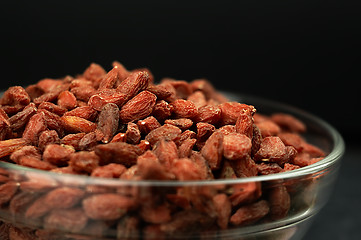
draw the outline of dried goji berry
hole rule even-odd
[[[221,127],[216,130],[217,131],[221,132],[223,135],[227,135],[231,133],[236,133],[236,130],[235,125],[225,125]]]
[[[171,172],[175,175],[176,179],[183,181],[184,180],[196,180],[200,178],[201,174],[200,175],[200,170],[197,164],[196,164],[188,158],[183,158],[176,160],[172,165]]]
[[[303,123],[299,120],[293,116],[289,114],[281,113],[276,113],[278,114],[273,114],[271,117],[272,121],[273,121],[277,124],[283,128],[284,128],[293,132],[297,132],[301,133],[306,131],[306,127],[304,123]]]
[[[172,141],[168,141],[164,139],[161,139],[154,145],[153,150],[153,151],[158,158],[160,162],[161,163],[167,167],[170,167],[174,161],[178,158],[178,152],[176,144]]]
[[[48,162],[42,161],[39,159],[35,157],[29,156],[25,156],[21,158],[20,159],[18,162],[19,165],[32,168],[44,170],[51,170],[55,168],[56,168],[56,166]]]
[[[156,96],[152,93],[148,91],[143,91],[129,101],[124,105],[119,113],[119,118],[121,122],[125,123],[133,121],[142,119],[148,116],[153,110],[153,108],[156,102]]]
[[[62,82],[63,81],[49,78],[46,78],[41,80],[36,84],[38,88],[42,90],[42,91],[46,93],[51,92],[56,88],[62,84]]]
[[[283,132],[282,132],[277,135],[282,141],[286,146],[293,146],[297,151],[301,152],[303,149],[305,140],[303,140],[301,136],[295,133]]]
[[[249,116],[253,114],[255,111],[254,107],[249,105],[243,104],[236,102],[225,102],[227,103],[220,104],[219,107],[221,110],[221,117],[222,125],[236,124],[236,122],[240,114],[245,114]]]
[[[110,89],[114,88],[116,84],[119,80],[119,68],[118,66],[114,66],[113,69],[108,72],[102,79],[99,85],[98,91],[99,90],[106,89]]]
[[[150,77],[148,72],[146,71],[137,71],[132,73],[125,79],[120,83],[116,90],[121,93],[125,94],[126,98],[126,100],[128,100],[132,98],[138,93],[146,89],[148,86],[150,82]]]
[[[141,140],[137,145],[140,149],[142,153],[146,152],[146,151],[150,150],[151,146],[149,142],[146,140]]]
[[[140,142],[141,138],[141,134],[137,124],[131,122],[127,124],[127,129],[125,135],[127,143],[134,144],[138,144]]]
[[[261,145],[262,141],[263,140],[262,135],[258,127],[254,124],[253,127],[252,145],[251,152],[251,156],[254,157],[254,156],[259,149]]]
[[[85,135],[84,136],[79,142],[79,149],[83,151],[85,150],[92,151],[97,144],[98,144],[98,139],[97,134],[94,130],[94,132],[90,132]]]
[[[150,92],[151,92],[157,96],[157,99],[162,100],[168,99],[173,93],[163,84],[156,85],[152,84],[153,85],[149,85],[146,90]]]
[[[51,209],[65,209],[70,208],[76,205],[83,197],[85,193],[83,190],[77,188],[65,187],[60,187],[48,192],[44,197],[44,204],[48,205]]]
[[[43,90],[40,89],[37,85],[38,84],[30,84],[32,85],[28,85],[25,89],[25,90],[28,94],[30,96],[31,100],[33,100],[38,97],[42,95],[43,94],[44,94]]]
[[[157,142],[162,139],[170,141],[174,141],[175,140],[181,135],[181,131],[178,127],[168,124],[164,124],[164,125],[151,131],[145,138],[145,140],[149,141],[151,144],[152,145],[153,145]]]
[[[190,158],[191,160],[195,162],[195,163],[198,167],[199,177],[199,179],[206,179],[208,180],[215,179],[215,178],[209,165],[207,161],[202,155],[202,154],[196,151],[192,151]]]
[[[33,102],[34,103],[38,106],[39,105],[44,102],[52,102],[56,100],[59,94],[59,92],[48,92],[34,99]]]
[[[290,163],[285,163],[283,167],[283,171],[289,171],[293,170],[298,169],[301,167]]]
[[[187,100],[192,101],[198,109],[207,105],[207,101],[205,96],[203,92],[198,90],[192,93],[192,94],[188,96]]]
[[[197,138],[198,142],[204,142],[214,133],[216,129],[214,125],[207,123],[200,122],[196,124],[197,130]]]
[[[38,193],[30,192],[26,192],[20,191],[22,192],[18,192],[11,200],[9,204],[9,212],[15,216],[19,215],[23,215],[24,213],[31,203],[39,197],[39,195]],[[0,236],[1,238],[1,233]]]
[[[268,193],[268,200],[270,209],[269,216],[272,220],[278,220],[285,217],[287,214],[290,208],[290,195],[289,195],[285,186],[280,186],[276,187],[273,187]]]
[[[112,142],[126,142],[126,134],[124,133],[119,133],[115,135],[111,141]]]
[[[216,106],[208,105],[198,108],[198,114],[195,119],[196,122],[202,122],[209,123],[214,125],[218,123],[220,121],[221,117],[221,109]]]
[[[242,159],[243,158],[251,153],[251,148],[252,146],[251,139],[246,136],[246,135],[238,133],[231,133],[225,136],[224,135],[223,146],[223,154],[227,159],[232,160]]]
[[[99,114],[97,128],[104,134],[104,138],[101,140],[105,143],[109,143],[117,131],[118,130],[119,120],[119,109],[117,105],[113,103],[109,103],[105,105],[104,106]]]
[[[153,130],[161,126],[161,125],[158,121],[154,116],[150,116],[146,118],[137,122],[138,127],[142,134],[147,134]]]
[[[25,217],[31,219],[37,219],[44,216],[45,215],[49,212],[51,211],[51,207],[50,207],[44,203],[45,196],[42,196],[34,201],[28,208],[25,213]]]
[[[27,106],[21,111],[10,117],[8,121],[9,121],[11,129],[14,131],[16,131],[22,128],[26,125],[29,120],[37,111],[36,107],[34,103],[31,103]]]
[[[190,210],[185,210],[176,212],[173,216],[172,220],[170,222],[163,224],[160,225],[160,228],[161,232],[165,233],[168,235],[173,235],[176,233],[187,233],[201,230],[202,229],[208,229],[213,225],[214,221],[214,219],[209,217],[205,214],[189,209]]]
[[[237,226],[243,226],[252,224],[258,221],[268,214],[269,210],[270,210],[269,205],[266,200],[262,200],[255,203],[250,204],[239,208],[231,217],[230,219],[230,223]]]
[[[122,142],[112,142],[114,143],[110,143],[102,145],[97,145],[95,148],[95,152],[100,158],[101,159],[100,164],[103,165],[110,163],[118,163],[123,164],[126,166],[131,166],[137,163],[137,158],[141,153],[141,149],[137,146]]]
[[[12,139],[0,141],[0,158],[6,156],[10,155],[15,151],[20,148],[28,144],[28,142],[27,140],[22,138],[17,138],[19,139]]]
[[[89,218],[97,220],[114,220],[118,219],[126,214],[128,210],[134,207],[135,203],[134,199],[125,196],[109,193],[104,194],[95,194],[84,199],[82,203],[85,213]]]
[[[93,170],[99,166],[100,159],[98,155],[97,156],[94,152],[82,151],[78,151],[80,152],[72,153],[70,156],[69,161],[69,165],[75,170],[73,171],[79,172],[92,173]]]
[[[257,164],[257,167],[259,175],[265,175],[278,173],[283,171],[283,169],[276,163],[259,163],[261,164]]]
[[[14,196],[18,189],[18,185],[17,183],[13,181],[10,181],[1,185],[0,186],[0,206],[1,206],[6,203],[10,201],[13,196]]]
[[[232,166],[235,172],[238,177],[251,177],[256,176],[258,172],[256,164],[252,158],[248,155],[245,155],[247,156],[241,159],[231,161]]]
[[[91,107],[89,106],[85,106],[81,107],[78,107],[74,109],[63,114],[65,116],[74,116],[86,119],[86,120],[93,121],[97,118],[98,114],[98,112]]]
[[[91,122],[90,121],[80,117],[72,116],[62,116],[60,119],[63,126],[67,131],[72,133],[76,133],[80,132],[87,133],[94,131],[97,127],[97,125],[95,123]]]
[[[314,158],[323,157],[326,155],[325,152],[316,146],[308,143],[306,141],[303,145],[303,149],[302,152],[306,152],[307,153],[312,157]]]
[[[58,133],[54,130],[47,130],[45,131],[44,131],[40,134],[39,139],[38,146],[41,151],[45,151],[44,150],[46,146],[46,145],[51,144],[60,144],[60,139]]]
[[[18,149],[11,154],[10,158],[13,162],[18,163],[21,158],[25,156],[37,158],[40,160],[41,158],[41,154],[37,148],[33,146],[23,146]]]
[[[50,144],[45,147],[45,149],[43,153],[43,160],[47,162],[51,163],[57,166],[65,166],[67,165],[70,158],[70,155],[75,152],[74,148],[65,145],[65,146],[60,145],[56,144]]]
[[[167,102],[163,100],[159,100],[155,105],[153,109],[152,115],[159,121],[161,122],[170,117],[172,113],[172,109],[173,109],[172,105]]]
[[[197,108],[192,101],[190,101],[182,99],[177,99],[177,100],[171,103],[173,111],[172,109],[172,111],[176,119],[177,118],[189,118],[191,119],[197,116],[198,112],[198,110]]]
[[[69,91],[63,91],[58,95],[58,99],[57,104],[61,107],[63,107],[67,109],[72,109],[76,107],[77,105],[77,100],[73,93],[72,93]]]
[[[38,139],[40,135],[43,131],[47,130],[47,125],[45,119],[44,114],[40,113],[36,113],[38,114],[33,115],[28,122],[24,131],[22,137],[27,140],[32,144],[36,146],[37,144],[38,146]]]
[[[122,174],[126,172],[127,168],[123,165],[121,164],[111,163],[104,166],[99,166],[93,169],[92,173],[91,171],[91,176],[93,177],[112,178],[119,178]]]
[[[88,102],[93,95],[97,93],[97,91],[94,87],[86,85],[87,86],[80,86],[71,88],[71,93],[75,96],[77,100],[81,100],[82,101]]]
[[[93,86],[93,83],[90,81],[84,78],[75,78],[77,79],[73,79],[70,83],[70,89],[77,87],[88,86]]]
[[[19,86],[13,86],[4,92],[2,97],[0,100],[0,105],[15,105],[19,104],[22,105],[26,105],[30,103],[30,97],[23,87]]]
[[[262,137],[275,136],[279,134],[281,130],[279,126],[272,121],[268,120],[264,121],[261,122],[255,124],[259,129],[262,135]]]
[[[222,229],[227,229],[232,209],[232,206],[226,194],[218,194],[213,197],[213,201],[215,208],[216,213],[217,211],[217,222],[218,226]]]
[[[143,207],[140,211],[140,215],[145,222],[156,224],[160,224],[165,223],[170,221],[172,217],[171,216],[171,211],[168,205],[164,204],[162,205],[161,205],[153,207],[143,206]]]
[[[232,204],[232,206],[237,206],[245,204],[248,204],[253,202],[260,198],[262,194],[261,186],[260,182],[245,182],[247,183],[234,184],[231,189],[232,194],[229,198]]]
[[[149,180],[167,180],[174,179],[175,177],[172,173],[168,172],[167,168],[162,164],[159,161],[156,155],[151,151],[147,151],[137,159],[137,173],[142,178],[140,179]],[[126,178],[128,179],[133,176],[134,176],[134,174],[133,170],[129,169],[126,174],[127,175],[122,174],[122,179]]]
[[[68,110],[66,108],[62,107],[50,102],[42,102],[38,107],[38,109],[44,109],[48,111],[56,114],[60,116],[61,116],[67,112]],[[31,102],[30,104],[32,104]],[[34,105],[35,107],[35,104]]]
[[[95,63],[91,63],[89,67],[84,71],[83,76],[85,78],[90,81],[92,81],[95,86],[98,87],[99,83],[102,78],[106,73],[106,72],[100,65]]]
[[[195,139],[197,135],[194,131],[189,130],[185,130],[187,131],[182,132],[180,136],[175,140],[176,145],[179,146],[186,140],[190,138],[191,138]]]
[[[45,121],[46,125],[48,129],[55,130],[61,138],[64,134],[64,130],[62,122],[60,117],[56,114],[48,111],[44,109],[39,109],[37,112],[42,114]]]
[[[202,91],[205,95],[207,99],[214,99],[220,103],[227,102],[227,99],[223,96],[222,98],[216,91],[210,82],[205,79],[197,79],[193,81],[190,84],[193,90],[194,91],[198,91],[196,90]]]
[[[61,139],[61,144],[62,144],[66,145],[71,146],[76,150],[80,150],[79,143],[82,138],[87,134],[85,133],[79,133],[75,134],[69,134],[65,136]]]
[[[168,119],[163,122],[166,124],[168,124],[176,126],[182,130],[184,131],[185,130],[189,128],[193,125],[193,121],[191,119],[185,118],[181,118],[177,119]]]
[[[254,123],[253,125],[253,120],[252,116],[248,113],[246,112],[240,113],[236,121],[236,130],[237,132],[245,135],[250,138],[252,138],[253,134],[253,129]]]
[[[192,88],[188,82],[182,80],[178,80],[167,78],[166,78],[161,81],[163,83],[167,83],[173,86],[176,92],[176,98],[181,99],[185,99],[193,92]]]
[[[223,139],[224,137],[222,133],[218,132],[214,132],[208,139],[205,143],[204,147],[202,148],[201,152],[204,158],[207,160],[210,167],[213,170],[219,169],[221,165],[221,161],[223,156]]]
[[[286,147],[282,141],[279,137],[268,137],[264,138],[261,144],[260,148],[255,155],[255,160],[267,161],[274,162],[283,162],[284,160],[287,156]]]
[[[78,232],[82,230],[86,225],[88,221],[88,217],[84,214],[84,211],[80,208],[76,208],[72,209],[53,210],[45,217],[44,222],[44,227],[48,229],[60,229],[64,231],[71,232]]]
[[[117,105],[117,106],[121,106],[127,101],[127,97],[126,94],[117,91],[113,89],[104,89],[94,94],[89,98],[88,105],[98,111],[102,111],[100,110],[108,103],[113,103]]]
[[[10,129],[10,125],[9,118],[7,114],[4,110],[0,108],[0,141],[5,140],[7,136]]]
[[[192,152],[193,148],[197,141],[196,139],[189,138],[185,140],[184,140],[180,146],[179,146],[178,150],[178,154],[180,158],[186,158],[190,157]]]

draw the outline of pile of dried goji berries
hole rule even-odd
[[[91,64],[82,74],[75,77],[67,76],[61,79],[44,79],[35,84],[24,88],[19,86],[11,87],[5,91],[0,101],[0,160],[25,166],[60,173],[89,175],[93,177],[114,178],[133,180],[203,180],[240,178],[284,172],[306,166],[318,161],[326,155],[323,151],[305,141],[300,134],[306,131],[305,125],[293,116],[282,113],[276,113],[270,116],[260,115],[253,106],[236,102],[230,102],[213,88],[210,83],[202,79],[187,82],[166,78],[156,84],[152,75],[148,69],[140,69],[129,71],[120,63],[114,61],[112,70],[107,72],[98,64]],[[261,200],[259,186],[248,185],[253,195],[244,195],[246,187],[242,186],[243,195],[232,194],[228,197],[225,193],[212,196],[213,210],[218,213],[218,226],[224,230],[230,222],[234,225],[245,225],[253,223],[272,211],[272,201]],[[115,220],[126,214],[116,210],[118,202],[126,209],[134,207],[134,201],[127,202],[120,194],[104,193],[90,196],[82,201],[84,219],[103,220]],[[189,209],[189,200],[180,197],[176,194],[167,194],[168,204],[161,204],[155,208],[143,208],[140,213],[141,217],[145,222],[156,224],[171,222],[170,202],[180,208]],[[69,194],[79,200],[85,196],[83,190],[57,188],[54,196]],[[289,197],[285,197],[288,206],[281,213],[273,209],[273,218],[283,217],[289,208]],[[26,215],[33,218],[34,212],[42,202],[27,209]],[[276,188],[275,199],[289,193],[283,188]],[[188,220],[188,214],[197,220],[195,213],[181,211],[178,214]],[[115,211],[101,211],[94,206],[99,204],[108,206]],[[251,212],[255,218],[245,219],[242,211]],[[253,204],[248,208],[239,207],[244,203]],[[238,210],[231,214],[231,206]],[[257,217],[257,211],[263,212]]]

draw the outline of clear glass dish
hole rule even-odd
[[[258,113],[269,114],[277,112],[290,113],[304,122],[308,129],[304,137],[310,142],[328,153],[324,159],[309,166],[287,172],[233,180],[195,181],[131,181],[85,177],[80,175],[60,174],[28,168],[0,161],[0,222],[0,238],[7,234],[24,239],[47,239],[56,240],[81,239],[85,240],[126,239],[238,239],[246,240],[251,239],[301,239],[307,230],[314,216],[326,204],[338,173],[341,158],[345,148],[342,137],[334,128],[324,121],[306,112],[287,105],[251,96],[225,93],[230,99],[256,106]],[[215,195],[232,195],[256,185],[253,195],[257,202],[268,199],[269,195],[280,189],[285,189],[290,197],[290,209],[285,217],[274,219],[267,216],[258,221],[241,226],[228,226],[221,230],[217,225],[214,216],[209,216],[212,211],[210,202]],[[74,194],[70,197],[66,195],[58,195],[54,201],[59,205],[51,209],[41,204],[41,200],[56,190],[60,192],[65,189],[73,189]],[[163,204],[172,207],[171,219],[166,219],[161,223],[148,223],[140,218],[152,218],[152,214],[163,214]],[[100,213],[92,219],[85,216],[83,206],[90,203]],[[186,197],[197,199],[191,204],[174,197],[177,192],[183,192]],[[102,219],[101,211],[113,211],[113,219]],[[151,205],[156,205],[160,208],[151,211],[144,211]],[[249,191],[240,207],[249,203]],[[37,208],[29,209],[35,201],[39,202]],[[110,195],[113,200],[109,202],[105,201]]]

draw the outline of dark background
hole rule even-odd
[[[118,60],[128,68],[149,67],[157,79],[168,77],[187,80],[203,77],[207,78],[219,89],[251,94],[289,103],[319,116],[334,125],[344,136],[348,149],[342,173],[344,177],[337,189],[350,192],[336,192],[327,208],[307,238],[324,239],[358,239],[352,237],[336,238],[332,231],[338,231],[337,226],[323,222],[329,220],[335,223],[343,217],[354,223],[353,230],[359,233],[360,226],[353,210],[345,214],[337,204],[346,205],[361,195],[360,191],[356,192],[346,187],[354,184],[355,179],[351,178],[349,170],[354,170],[361,158],[359,150],[361,129],[359,116],[361,99],[360,95],[361,37],[361,0],[339,1],[327,0],[262,0],[154,1],[72,1],[2,1],[0,13],[1,27],[1,90],[13,85],[28,85],[46,77],[56,78],[80,73],[93,61],[110,70],[112,61]],[[326,230],[328,238],[319,238],[322,234],[320,229]]]

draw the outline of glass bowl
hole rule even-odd
[[[205,181],[132,181],[112,179],[93,178],[79,175],[61,174],[27,168],[9,163],[0,162],[0,238],[21,239],[49,239],[53,240],[74,239],[92,240],[111,239],[247,239],[301,239],[307,230],[314,216],[326,204],[338,173],[341,158],[344,152],[344,142],[339,133],[326,122],[306,112],[284,104],[251,96],[225,93],[232,100],[254,105],[261,114],[271,114],[277,112],[289,113],[303,121],[309,130],[304,135],[307,141],[317,146],[326,152],[327,156],[322,160],[309,166],[287,172],[247,178]],[[282,211],[284,195],[288,196],[290,208],[286,215],[269,214],[257,221],[251,215],[248,222],[235,226],[225,223],[217,223],[215,212],[219,214],[227,210],[226,206],[212,204],[215,198],[219,198],[221,204],[222,196],[229,196],[239,199],[238,208],[252,205],[253,211],[244,210],[243,214],[253,215],[262,214],[263,203],[274,195],[276,200],[271,207],[275,213]],[[45,198],[53,203],[51,207],[43,203]],[[181,197],[176,193],[183,193]],[[192,204],[188,203],[192,198]]]

